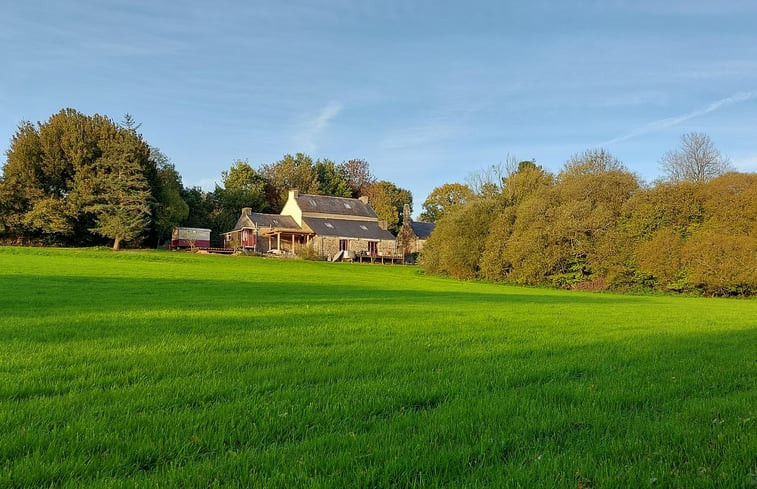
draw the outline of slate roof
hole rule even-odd
[[[243,228],[248,228],[257,226],[259,228],[267,227],[291,230],[301,230],[301,228],[291,216],[275,214],[253,213],[249,215],[242,214],[234,227],[233,231],[237,231]]]
[[[410,225],[412,229],[416,236],[420,239],[427,239],[435,228],[435,223],[422,222],[416,221],[411,221]]]
[[[303,214],[314,213],[318,213],[355,216],[373,218],[377,218],[376,214],[369,206],[358,199],[328,196],[304,194],[300,194],[296,197],[296,201]]]
[[[310,217],[303,217],[303,221],[311,228],[316,235],[349,238],[354,238],[384,240],[394,240],[395,238],[389,231],[379,228],[377,221],[364,221],[341,219],[318,218]]]

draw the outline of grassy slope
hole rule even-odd
[[[0,487],[168,487],[632,487],[749,487],[757,478],[757,301],[588,294],[460,282],[420,275],[415,268],[303,262],[149,252],[114,254],[106,251],[0,248]]]

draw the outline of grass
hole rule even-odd
[[[422,275],[416,268],[209,256],[161,252],[0,248],[0,487],[282,487],[573,487],[754,487],[757,483],[757,301],[663,296],[647,297],[568,292],[455,281]]]

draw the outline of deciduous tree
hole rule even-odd
[[[371,172],[369,163],[363,159],[352,159],[343,162],[337,165],[337,171],[342,175],[352,191],[352,197],[357,197],[361,196],[366,188],[377,181]]]
[[[181,177],[168,157],[155,147],[150,147],[149,157],[151,169],[151,192],[153,196],[152,203],[152,223],[153,233],[157,246],[160,246],[161,242],[169,236],[172,229],[186,219],[189,213],[189,207],[182,197],[183,186]]]
[[[676,182],[681,181],[704,182],[734,169],[729,159],[721,155],[708,134],[692,132],[682,135],[679,149],[669,151],[661,158],[661,165],[669,180]]]
[[[259,172],[267,180],[267,197],[271,210],[279,213],[288,198],[288,190],[296,189],[303,193],[318,193],[319,185],[312,158],[302,153],[296,153],[295,155],[287,154],[280,160],[272,164],[267,164],[260,167]]]
[[[343,197],[353,197],[352,188],[350,184],[334,162],[327,159],[315,161],[314,169],[318,183],[318,194],[325,195]]]
[[[388,181],[379,181],[366,188],[363,194],[368,197],[368,201],[376,213],[380,221],[385,221],[389,230],[396,234],[402,224],[404,205],[409,204],[412,211],[412,194],[408,190],[400,188]]]
[[[420,221],[431,222],[436,222],[447,212],[456,206],[464,204],[474,198],[475,194],[469,186],[458,183],[447,183],[433,189],[421,206],[424,210],[420,217]]]

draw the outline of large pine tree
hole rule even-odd
[[[133,241],[144,234],[150,222],[150,191],[148,182],[145,176],[145,169],[149,156],[149,149],[133,129],[120,129],[115,136],[105,144],[103,156],[95,163],[90,179],[92,186],[91,200],[85,209],[94,214],[95,224],[90,230],[100,235],[114,240],[113,249],[118,251],[122,241]]]

